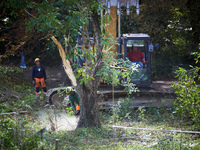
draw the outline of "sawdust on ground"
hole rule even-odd
[[[51,130],[52,121],[56,130],[57,131],[64,130],[68,130],[68,131],[76,129],[77,124],[78,122],[78,118],[75,116],[69,116],[66,114],[67,113],[62,111],[51,109],[50,108],[48,109],[45,108],[39,111],[33,113],[36,117],[36,119],[39,123],[39,125],[47,129],[47,130]]]

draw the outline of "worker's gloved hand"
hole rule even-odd
[[[81,115],[80,114],[80,110],[78,110],[75,112],[75,116]]]
[[[44,80],[46,85],[47,82],[46,79]]]
[[[35,86],[35,80],[34,80],[32,82]]]

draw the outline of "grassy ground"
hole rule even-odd
[[[178,118],[171,118],[172,115],[164,113],[160,114],[159,119],[155,119],[155,115],[149,115],[148,116],[149,112],[144,113],[143,118],[134,118],[137,116],[142,115],[137,112],[133,115],[130,116],[133,117],[129,119],[117,120],[113,121],[112,115],[101,111],[100,117],[101,117],[102,128],[85,128],[68,131],[64,129],[58,129],[55,131],[51,131],[51,129],[44,133],[43,145],[45,149],[54,149],[55,145],[55,139],[59,139],[59,148],[62,149],[99,149],[136,149],[196,149],[200,149],[199,140],[199,136],[194,134],[190,134],[171,132],[166,130],[192,130],[192,127],[189,122],[183,121],[178,120]],[[156,129],[160,129],[160,131],[143,130],[131,129],[127,129],[113,128],[108,126],[111,125],[141,128]],[[43,125],[39,123],[42,120],[37,120],[33,123],[32,127],[37,131],[43,128],[44,124]],[[35,117],[35,115],[31,116],[28,117]],[[45,122],[48,123],[49,119]],[[38,137],[38,138],[40,142],[40,137]]]
[[[55,140],[59,138],[58,149],[67,150],[80,149],[99,150],[110,149],[117,150],[122,149],[147,150],[151,149],[166,150],[171,149],[175,150],[184,149],[200,149],[200,144],[199,134],[190,134],[173,132],[168,130],[195,130],[190,121],[175,115],[173,108],[141,108],[133,110],[124,113],[124,110],[117,111],[117,115],[110,112],[100,112],[100,116],[102,127],[100,128],[83,128],[74,130],[76,126],[76,119],[68,109],[67,113],[60,108],[52,109],[44,108],[44,95],[42,95],[40,101],[36,100],[35,94],[32,85],[23,82],[15,75],[20,74],[20,69],[18,72],[7,69],[7,76],[4,73],[6,69],[0,68],[1,74],[4,80],[0,82],[1,86],[0,99],[0,112],[3,113],[21,111],[26,111],[30,112],[26,114],[6,115],[0,115],[0,149],[46,149],[55,149]],[[137,128],[160,129],[158,130],[143,130],[127,128],[128,129],[115,128],[111,127],[111,125]],[[41,136],[40,132],[44,127],[46,131]],[[120,113],[126,115],[120,117]],[[71,128],[68,126],[74,126]]]

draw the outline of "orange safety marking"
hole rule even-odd
[[[80,106],[78,104],[76,107],[76,111],[79,110],[80,110]]]
[[[35,87],[39,87],[40,86],[40,82],[42,87],[46,87],[46,85],[44,79],[45,78],[34,78],[35,80]]]

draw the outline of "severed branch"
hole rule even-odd
[[[66,57],[66,55],[62,46],[53,35],[51,38],[55,43],[57,46],[59,50],[59,52],[63,62],[64,69],[66,73],[71,81],[73,86],[77,86],[76,78],[74,74],[71,66],[70,61],[65,59]]]
[[[106,54],[109,53],[107,52],[115,46],[113,45],[111,46],[107,49],[106,50],[104,45],[102,52]]]

